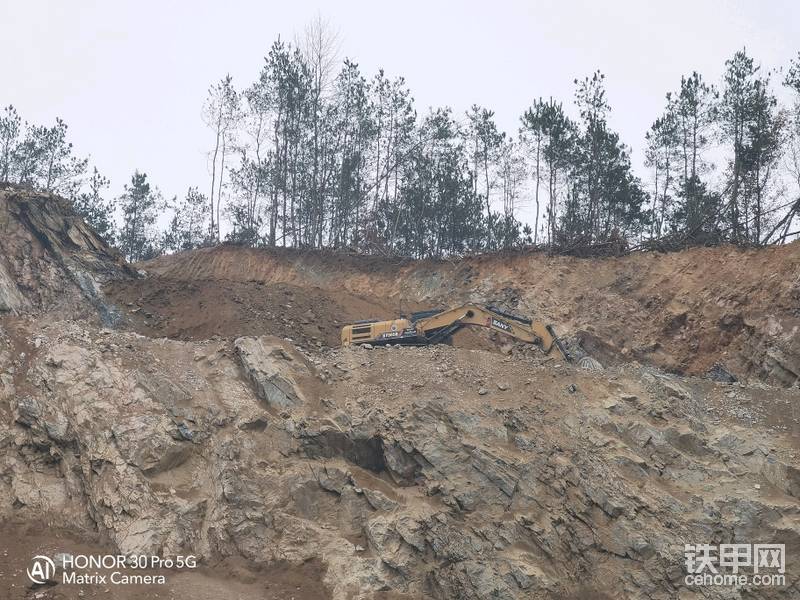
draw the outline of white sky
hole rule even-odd
[[[577,1],[484,1],[320,2],[164,1],[157,2],[0,0],[0,105],[14,104],[27,121],[49,125],[58,115],[68,123],[77,154],[90,155],[100,171],[111,178],[113,194],[118,194],[135,169],[144,170],[166,196],[183,195],[188,186],[209,187],[206,153],[213,139],[199,117],[208,86],[229,72],[240,89],[255,79],[276,36],[291,40],[319,13],[339,30],[342,56],[352,57],[369,77],[382,66],[390,76],[404,75],[422,114],[430,106],[451,105],[460,116],[474,102],[495,110],[499,127],[516,134],[520,114],[537,96],[553,97],[571,105],[574,79],[600,68],[606,75],[612,125],[634,152],[633,161],[642,176],[644,133],[662,109],[665,91],[677,89],[681,76],[697,69],[710,82],[719,82],[726,59],[743,46],[766,68],[784,67],[800,48],[800,1]]]

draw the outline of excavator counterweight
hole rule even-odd
[[[448,309],[436,309],[414,313],[409,317],[404,316],[386,321],[374,320],[360,321],[344,327],[341,334],[342,345],[361,344],[389,344],[425,345],[441,342],[463,326],[479,326],[503,333],[524,342],[540,345],[544,352],[549,353],[555,346],[566,361],[572,362],[572,358],[550,325],[519,315],[504,310],[492,305],[485,306],[473,303],[469,303]]]

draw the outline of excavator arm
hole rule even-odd
[[[538,321],[512,314],[492,306],[484,306],[470,303],[435,314],[414,323],[418,334],[433,342],[443,339],[463,326],[482,326],[500,332],[527,343],[539,343],[545,353],[549,353],[555,345],[565,360],[570,361],[571,357],[551,326]]]
[[[555,345],[564,359],[571,362],[572,358],[550,325],[507,312],[497,307],[469,303],[450,309],[426,311],[414,314],[409,318],[403,317],[387,321],[363,321],[344,327],[342,331],[342,345],[366,343],[392,343],[421,345],[435,343],[443,340],[463,326],[479,326],[503,333],[524,342],[540,345],[545,353],[549,353]]]

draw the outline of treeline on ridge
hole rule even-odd
[[[800,53],[777,82],[792,93],[793,105],[781,107],[774,92],[774,73],[765,73],[743,49],[726,62],[723,80],[714,86],[696,72],[682,78],[647,134],[645,160],[649,180],[643,182],[634,172],[630,150],[610,126],[604,76],[599,71],[575,81],[574,118],[557,100],[540,98],[522,113],[515,136],[499,131],[493,111],[476,105],[460,116],[446,106],[419,113],[404,78],[389,78],[382,70],[368,78],[351,59],[337,63],[334,37],[317,22],[298,44],[275,41],[255,81],[238,89],[229,75],[210,87],[202,117],[211,134],[209,181],[167,201],[143,172],[136,171],[118,198],[109,198],[109,181],[84,159],[75,156],[63,120],[50,127],[25,124],[11,105],[0,116],[0,180],[65,195],[92,226],[133,262],[166,253],[226,242],[261,247],[329,248],[418,258],[451,256],[533,245],[558,253],[587,254],[622,252],[632,248],[673,248],[729,242],[751,246],[785,241],[795,234],[792,224],[800,208]],[[520,207],[530,207],[528,223],[521,220]]]

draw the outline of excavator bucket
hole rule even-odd
[[[557,348],[561,354],[567,362],[572,362],[573,358],[561,340],[555,332],[554,328],[549,324],[545,326],[547,331],[550,335],[552,339],[552,344],[554,344]]]

